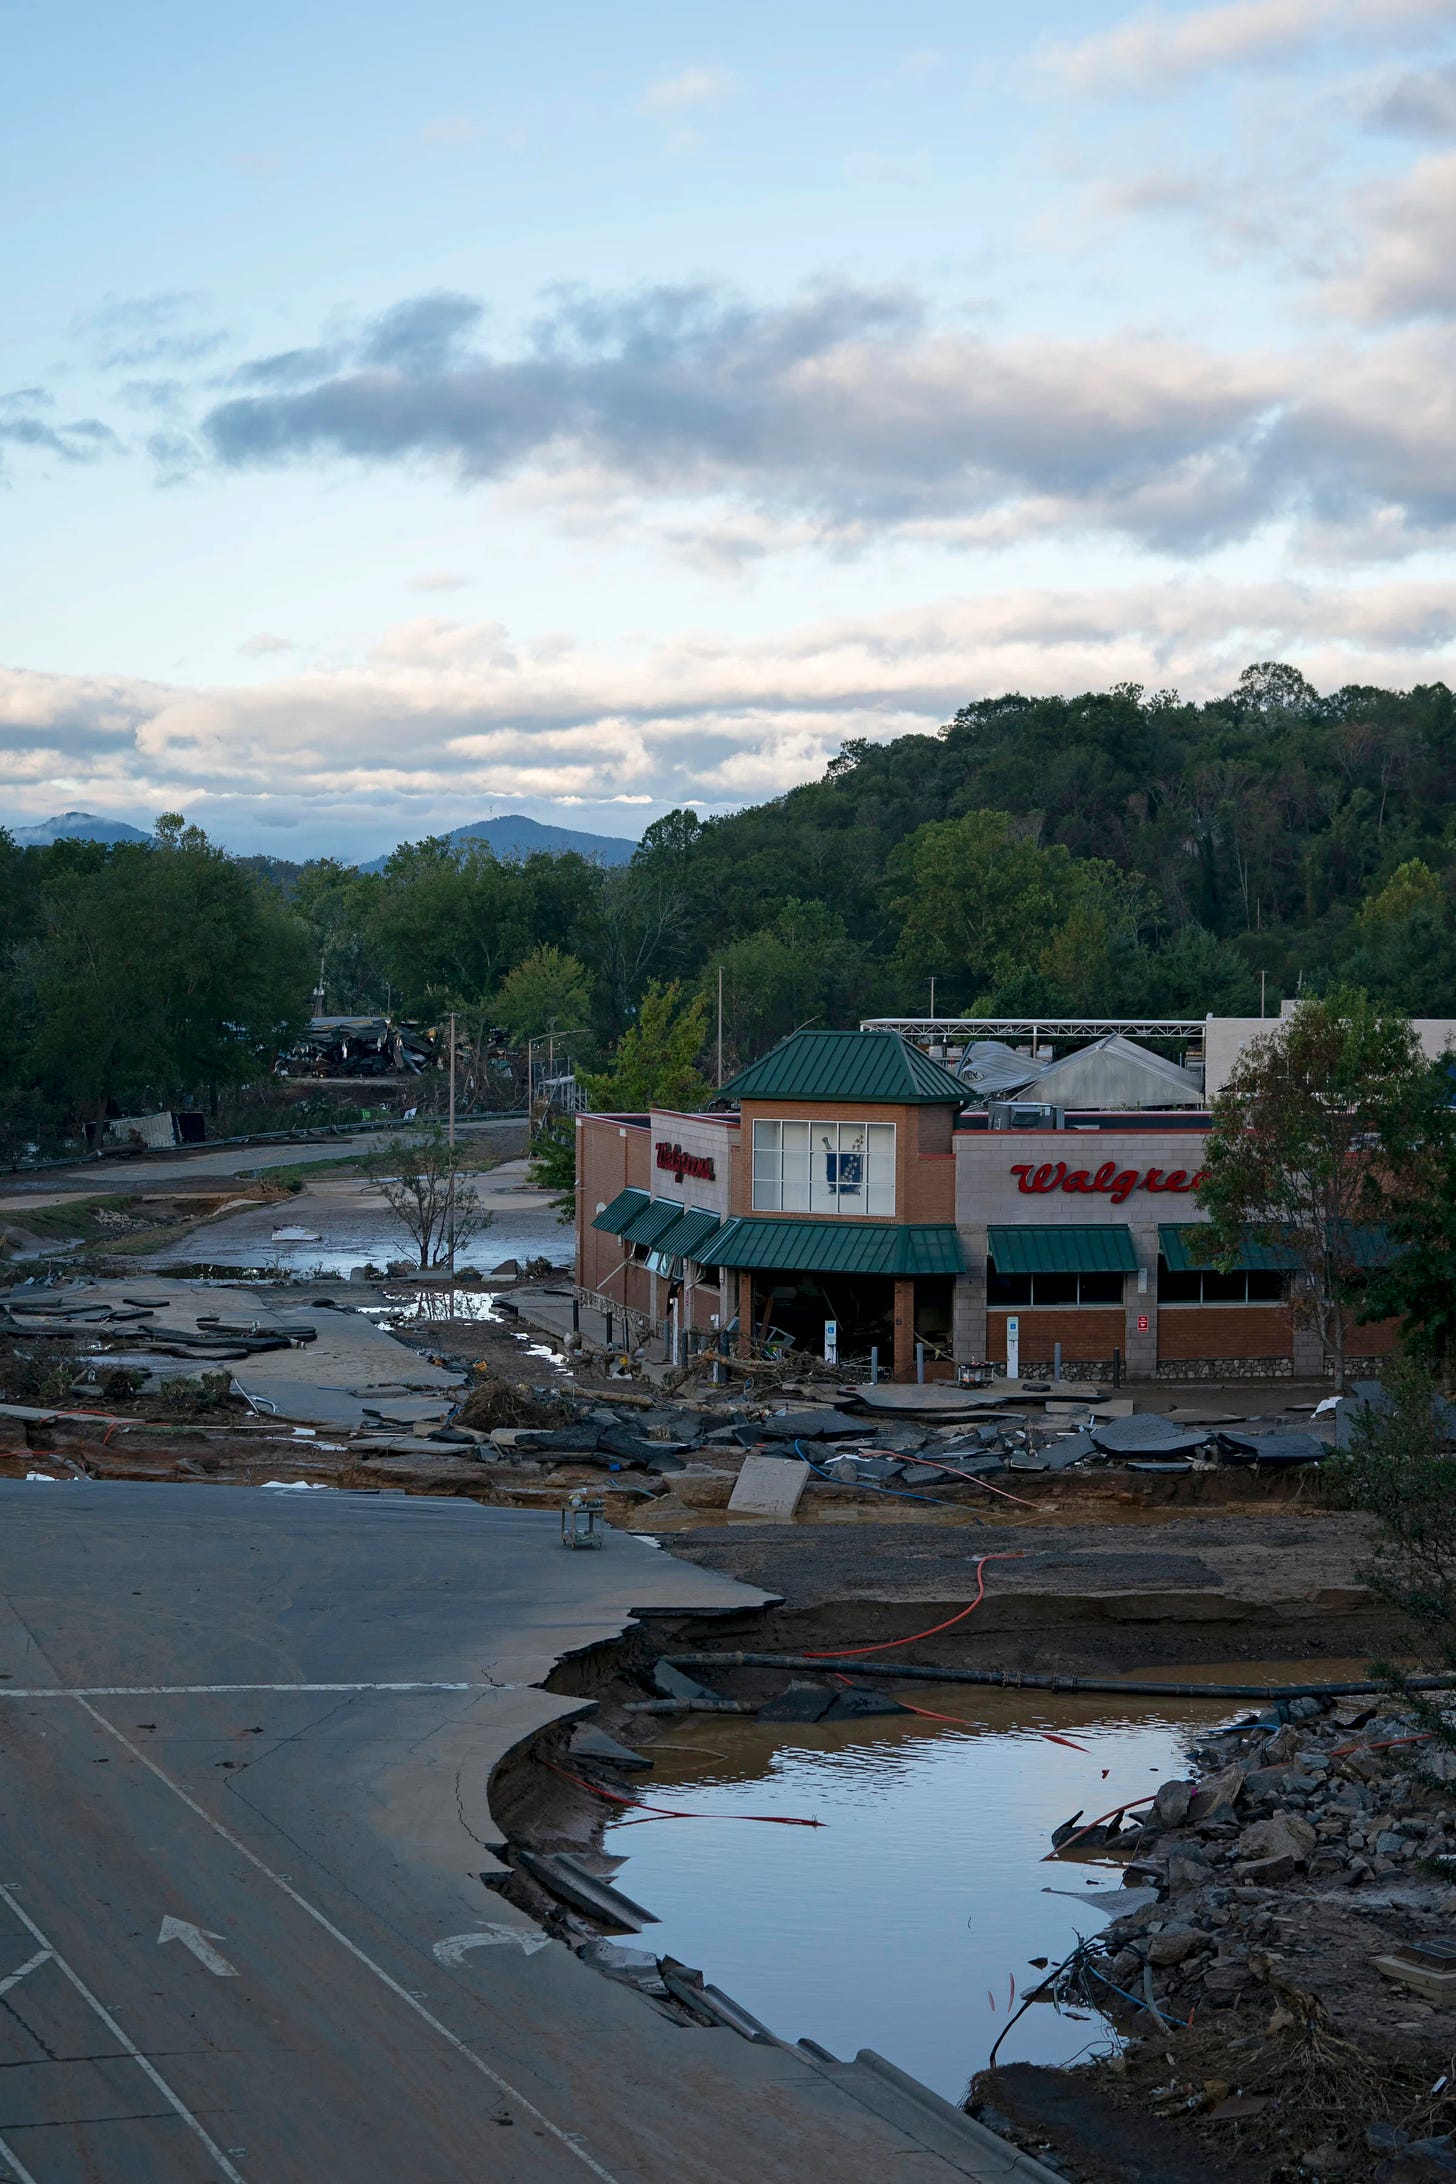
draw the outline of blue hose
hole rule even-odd
[[[877,1486],[868,1481],[858,1482],[859,1490],[940,1506],[953,1506],[942,1498]],[[813,1462],[805,1453],[800,1442],[797,1438],[792,1444],[796,1452],[811,1470],[832,1483],[846,1483],[834,1479],[823,1467]]]

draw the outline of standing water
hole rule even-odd
[[[843,2057],[869,2046],[955,2101],[1041,1973],[1035,1958],[1056,1963],[1105,1924],[1111,1908],[1077,1900],[1121,1883],[1120,1867],[1071,1859],[1045,1863],[1052,1829],[1080,1809],[1088,1822],[1187,1771],[1187,1752],[1214,1728],[1250,1711],[1232,1702],[1072,1696],[918,1684],[896,1695],[951,1722],[906,1715],[791,1728],[732,1716],[686,1717],[663,1731],[647,1800],[709,1817],[690,1820],[624,1818],[608,1827],[605,1850],[626,1859],[618,1884],[659,1918],[641,1943],[690,1963],[786,2040],[806,2036]],[[1009,2034],[997,2060],[1063,2064],[1111,2043],[1107,2020],[1034,2004]],[[1287,1680],[1282,1668],[1169,1671],[1212,1681]],[[752,1823],[750,1814],[819,1819],[821,1828]]]

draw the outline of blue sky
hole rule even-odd
[[[1216,693],[1253,657],[1293,658],[1320,685],[1423,682],[1455,672],[1456,0],[1220,0],[1162,7],[743,4],[731,11],[572,5],[81,6],[0,7],[7,54],[0,436],[0,816],[19,822],[78,804],[142,822],[174,806],[236,848],[360,855],[497,809],[631,835],[674,803],[721,811],[816,775],[844,737],[934,726],[969,698],[1009,688],[1074,690],[1124,680]]]

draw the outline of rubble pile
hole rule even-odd
[[[1115,2065],[1129,2094],[1163,2116],[1242,2122],[1242,2145],[1272,2160],[1267,2175],[1399,2179],[1456,2174],[1456,1813],[1456,1755],[1395,1698],[1289,1699],[1209,1740],[1193,1754],[1196,1775],[1163,1783],[1139,1822],[1117,1815],[1091,1832],[1069,1822],[1056,1832],[1064,1855],[1088,1848],[1124,1858],[1130,1906],[1078,1952],[1077,1989],[1132,2037]]]

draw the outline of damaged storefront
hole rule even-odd
[[[1046,1110],[1034,1128],[1008,1127],[992,1106],[968,1107],[966,1083],[891,1030],[800,1031],[722,1087],[710,1112],[578,1117],[578,1282],[583,1299],[621,1316],[624,1331],[684,1348],[724,1340],[744,1355],[789,1347],[877,1368],[885,1377],[945,1379],[968,1367],[1047,1378],[1057,1366],[1101,1379],[1172,1380],[1318,1376],[1324,1368],[1318,1341],[1297,1312],[1293,1255],[1250,1238],[1232,1268],[1205,1267],[1195,1241],[1207,1115],[1196,1109]],[[1355,1365],[1380,1359],[1392,1346],[1389,1326],[1362,1326]],[[1383,1246],[1373,1231],[1360,1248],[1373,1265]]]

